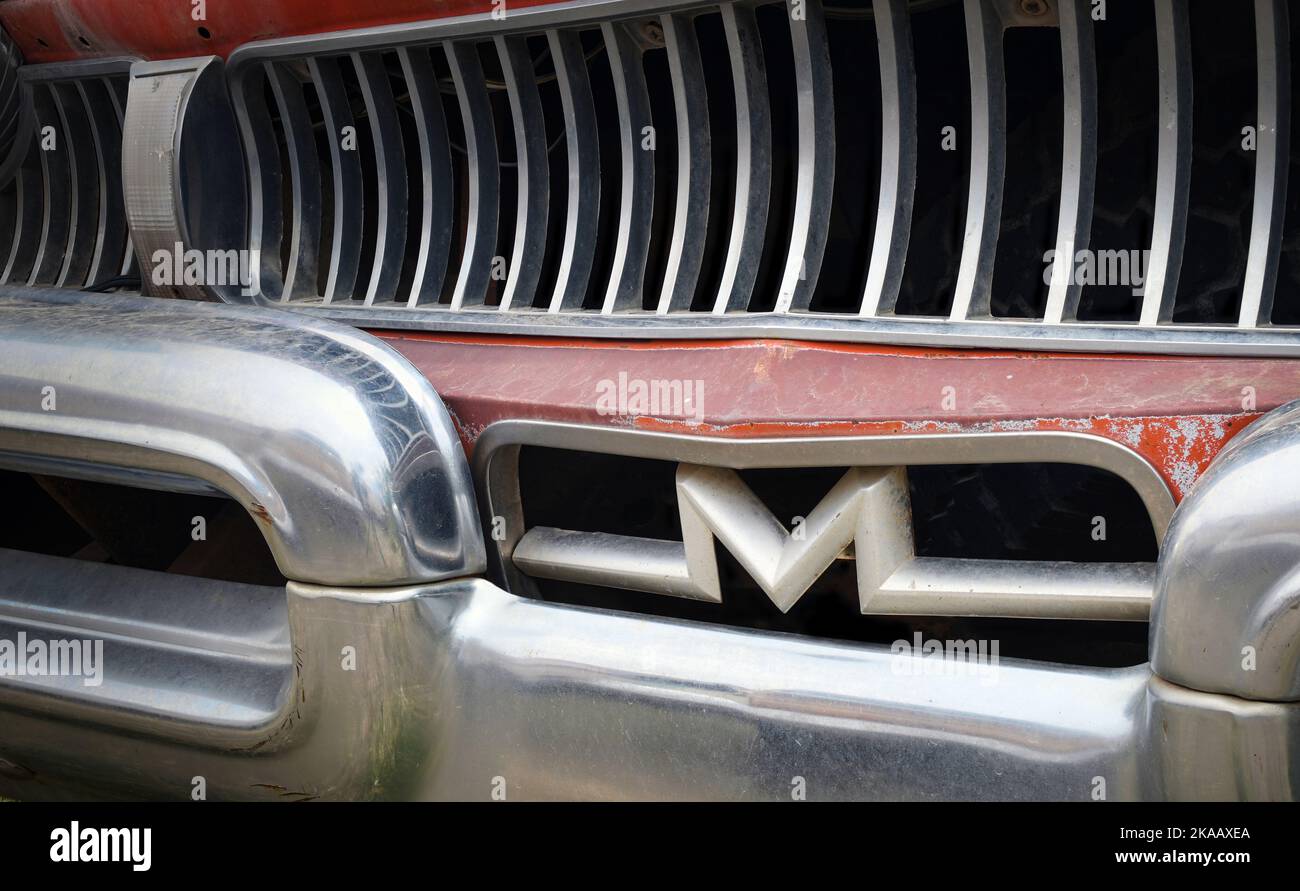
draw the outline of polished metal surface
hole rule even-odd
[[[1255,0],[1254,9],[1257,61],[1257,104],[1255,177],[1250,237],[1238,324],[1246,328],[1269,324],[1272,313],[1278,260],[1285,218],[1290,156],[1291,99],[1290,32],[1288,5],[1284,0]]]
[[[0,302],[0,450],[25,467],[34,458],[61,461],[72,475],[119,469],[131,484],[159,473],[166,488],[178,477],[194,478],[236,499],[254,517],[285,577],[341,585],[407,584],[478,572],[485,559],[470,479],[460,443],[437,393],[407,361],[372,336],[298,316],[248,308],[57,292],[8,291]]]
[[[1179,0],[1153,0],[1155,6],[1159,89],[1156,189],[1149,263],[1142,298],[1139,325],[1152,327],[1172,320],[1184,247],[1191,168],[1193,112],[1190,26],[1187,5]]]
[[[1090,15],[1092,7],[1086,0],[1063,0],[1058,10],[1061,41],[1065,131],[1062,146],[1061,192],[1052,270],[1043,322],[1052,323],[1076,320],[1082,288],[1074,273],[1076,255],[1089,246],[1093,212],[1097,151],[1097,78],[1095,48]]]
[[[1236,436],[1217,456],[1176,511],[1159,564],[1152,617],[1151,656],[1155,672],[1173,683],[1194,689],[1227,694],[1253,700],[1300,701],[1300,523],[1300,402],[1278,408]]]
[[[879,51],[882,98],[882,146],[879,197],[871,255],[860,312],[864,317],[893,314],[902,278],[910,237],[916,178],[917,103],[911,32],[905,0],[872,0]]]
[[[953,321],[990,316],[993,269],[1000,226],[1006,159],[1003,27],[993,0],[963,0],[964,5],[971,100],[971,120],[969,140],[969,181],[962,247],[955,292],[949,317]]]
[[[829,227],[835,170],[834,96],[825,21],[820,3],[815,0],[786,0],[795,72],[796,135],[795,180],[788,249],[780,276],[775,307],[778,312],[810,308],[818,280]]]
[[[901,465],[1008,463],[1070,463],[1106,469],[1123,479],[1144,502],[1157,540],[1162,542],[1175,502],[1159,473],[1138,454],[1113,441],[1089,435],[1063,432],[872,436],[733,440],[524,420],[493,423],[479,436],[473,458],[483,515],[502,519],[503,536],[496,541],[497,571],[512,591],[530,591],[529,575],[718,602],[722,598],[714,555],[715,536],[781,610],[787,611],[836,557],[855,542],[860,605],[864,613],[1146,620],[1151,600],[1153,567],[1146,564],[1064,564],[915,558],[906,486],[901,483]],[[519,451],[527,445],[681,462],[676,477],[683,541],[673,542],[527,526],[518,481]],[[808,515],[799,537],[785,529],[733,472],[744,468],[854,467]]]
[[[149,581],[143,605],[102,579],[99,602],[36,602],[37,588],[17,593],[0,577],[0,628],[37,630],[50,609],[63,609],[61,635],[97,635],[108,618],[115,622],[115,647],[153,651],[159,674],[171,671],[153,710],[132,710],[124,681],[143,668],[136,660],[105,660],[105,684],[77,691],[77,678],[0,678],[0,794],[24,799],[106,797],[190,798],[195,775],[205,777],[207,798],[279,800],[409,798],[488,800],[504,791],[505,799],[789,799],[797,777],[811,799],[1091,799],[1104,778],[1106,799],[1295,798],[1298,708],[1185,691],[1151,677],[1147,668],[1085,669],[1000,659],[953,670],[953,662],[894,647],[843,644],[569,607],[517,598],[482,580],[458,580],[423,587],[346,590],[289,583],[286,604],[269,590],[240,593],[260,608],[235,614],[214,607],[221,589],[171,576]],[[149,616],[160,610],[192,629],[193,648],[163,646]],[[206,663],[227,664],[227,675],[198,670]],[[339,666],[344,651],[356,655],[353,671]],[[157,597],[191,582],[185,596]]]

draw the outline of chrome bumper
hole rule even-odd
[[[359,591],[290,583],[285,598],[264,598],[239,631],[214,631],[213,601],[267,594],[132,570],[114,570],[86,598],[84,586],[63,586],[64,600],[23,614],[11,589],[1,606],[0,636],[47,633],[56,617],[63,636],[107,636],[103,684],[86,689],[77,678],[0,680],[0,794],[27,799],[72,796],[188,798],[201,776],[209,799],[329,799],[789,799],[798,787],[811,799],[1174,799],[1295,797],[1300,707],[1188,691],[1155,678],[1148,669],[1086,670],[1006,660],[991,675],[935,676],[879,647],[846,645],[567,607],[518,598],[483,580],[467,579],[417,587]],[[65,578],[71,561],[0,554],[5,579]],[[148,624],[105,615],[120,608],[151,617]],[[173,604],[166,626],[158,622],[163,601]]]
[[[1300,797],[1300,707],[1297,703],[1292,542],[1300,539],[1300,496],[1291,413],[1242,435],[1174,516],[1157,571],[1152,668],[1084,669],[1008,660],[976,672],[949,671],[881,648],[582,609],[516,597],[477,577],[485,563],[465,463],[435,392],[400,357],[357,332],[270,312],[248,315],[240,309],[25,293],[0,309],[0,465],[165,486],[195,481],[263,511],[262,529],[289,583],[286,590],[236,585],[0,550],[0,641],[31,637],[104,641],[99,683],[72,676],[0,676],[0,795],[26,799],[105,797],[304,799],[790,799],[1292,799]],[[1235,588],[1216,585],[1201,559],[1213,542],[1252,568]],[[1236,494],[1251,486],[1269,494],[1252,525],[1241,523]],[[237,424],[217,423],[220,408],[239,389],[253,395]],[[59,414],[31,407],[44,379],[59,382]],[[170,388],[121,389],[126,375],[154,381],[152,370],[166,373]],[[1230,657],[1244,645],[1253,648],[1252,669],[1241,674]],[[365,506],[367,540],[347,536],[362,520],[347,505]],[[295,445],[295,462],[283,461],[273,439]]]

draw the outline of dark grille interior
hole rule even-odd
[[[122,127],[127,97],[127,74],[121,73],[48,80],[33,78],[9,86],[25,91],[35,119],[30,135],[30,147],[12,179],[0,186],[0,283],[75,288],[116,286],[133,277],[135,263],[126,220],[121,178]]]
[[[1089,563],[1154,561],[1158,547],[1143,503],[1127,484],[1105,471],[1075,465],[1013,464],[1009,465],[919,466],[907,469],[917,556]],[[853,561],[838,559],[788,613],[782,614],[723,546],[716,546],[724,594],[720,605],[636,592],[533,578],[540,597],[573,604],[849,640],[888,643],[917,631],[999,638],[1003,655],[1100,665],[1138,664],[1146,659],[1145,623],[876,616],[860,614]],[[525,446],[519,460],[520,493],[526,528],[544,526],[665,540],[681,540],[674,480],[677,465],[672,462]],[[845,468],[742,471],[741,477],[772,513],[790,527],[793,517],[806,515],[844,473]],[[1105,539],[1094,538],[1094,517],[1106,518]],[[583,486],[556,485],[555,480],[583,479]]]

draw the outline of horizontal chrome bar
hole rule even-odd
[[[1300,328],[1275,327],[1242,331],[1236,327],[1181,324],[1140,328],[1135,324],[1053,323],[1008,319],[952,321],[936,317],[863,318],[829,313],[773,313],[683,314],[563,312],[555,313],[419,310],[369,308],[363,311],[337,307],[304,306],[300,311],[365,328],[510,335],[644,339],[739,339],[776,338],[948,348],[997,348],[1042,351],[1115,352],[1146,354],[1300,357]]]

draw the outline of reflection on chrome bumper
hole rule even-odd
[[[253,623],[228,641],[217,632],[179,644],[168,628],[119,618],[108,631],[103,612],[121,599],[102,587],[97,605],[63,604],[64,634],[109,636],[104,685],[73,689],[76,679],[0,677],[0,794],[31,798],[77,795],[187,797],[200,775],[210,798],[423,798],[488,800],[495,791],[515,799],[788,799],[798,783],[810,799],[1091,799],[1103,787],[1107,799],[1295,798],[1300,707],[1188,691],[1153,677],[1147,668],[1081,669],[1006,660],[993,673],[945,676],[903,672],[888,648],[842,644],[574,608],[517,598],[482,580],[461,580],[420,587],[358,591],[289,584],[283,637]],[[182,682],[144,705],[121,699],[140,663]],[[128,571],[131,592],[175,598],[185,580]],[[5,595],[0,633],[41,623]],[[218,657],[230,682],[195,682],[198,659]],[[205,608],[202,589],[184,592],[191,611]],[[113,645],[133,647],[134,659],[113,659]],[[176,609],[170,619],[179,627],[196,620]],[[260,678],[251,690],[237,680]]]

